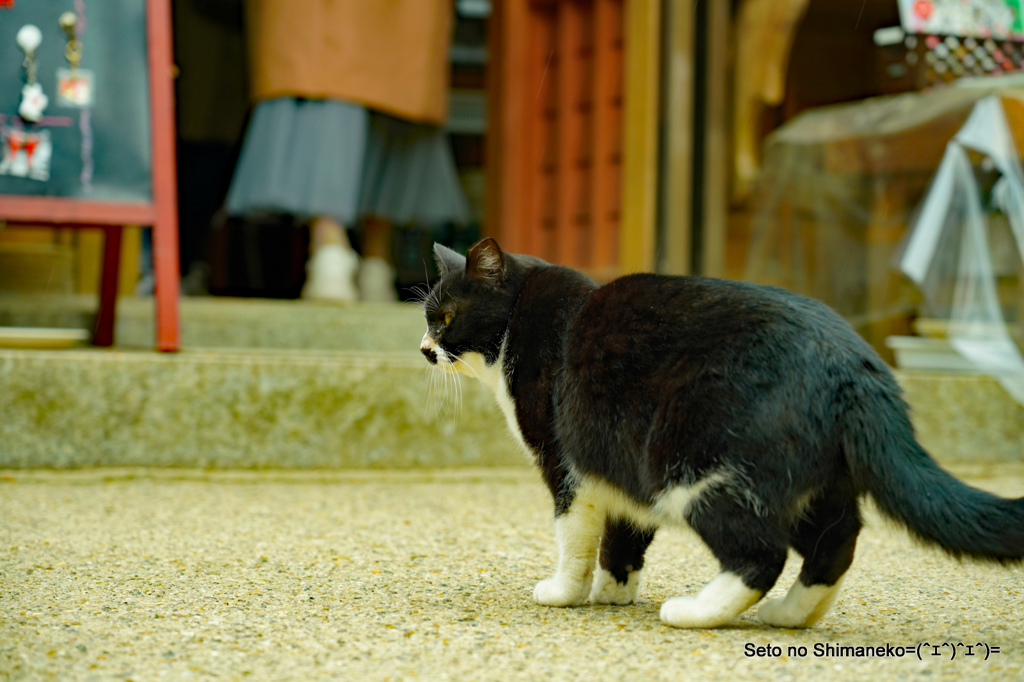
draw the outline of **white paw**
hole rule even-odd
[[[761,622],[771,626],[787,628],[807,628],[815,624],[833,605],[839,593],[841,581],[831,586],[819,585],[806,587],[798,579],[785,598],[767,600],[759,608],[758,617]]]
[[[786,602],[784,598],[779,598],[764,601],[758,610],[757,616],[760,621],[769,626],[785,628],[804,628],[812,624],[806,622],[808,614],[795,612]]]
[[[698,597],[675,597],[666,601],[662,606],[660,612],[661,621],[668,625],[679,628],[700,628],[715,627],[721,623],[709,622],[708,614],[703,611]]]
[[[716,628],[730,623],[738,614],[729,609],[710,607],[708,603],[699,596],[671,598],[663,604],[660,613],[660,618],[665,624],[679,628]]]
[[[573,580],[560,574],[539,582],[535,587],[533,595],[535,602],[543,606],[562,607],[582,605],[586,600],[590,590],[590,580]]]
[[[677,597],[667,600],[663,605],[661,611],[661,620],[670,626],[682,628],[711,628],[723,626],[731,622],[742,612],[759,600],[763,593],[747,587],[738,575],[727,572],[722,572],[702,589],[698,595],[689,597]]]
[[[633,571],[629,573],[626,584],[619,583],[609,571],[599,567],[596,573],[589,600],[594,604],[604,604],[625,605],[633,603],[637,600],[640,584],[641,571]]]

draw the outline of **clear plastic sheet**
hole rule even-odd
[[[1024,170],[1000,98],[992,94],[976,103],[966,123],[948,144],[935,178],[918,214],[898,264],[901,270],[923,289],[930,302],[947,312],[949,340],[954,349],[977,370],[994,376],[1017,402],[1024,404],[1024,358],[1019,347],[1022,306],[1021,265],[1024,260]],[[1016,340],[1007,321],[1017,330]]]
[[[953,348],[978,370],[993,374],[1013,397],[1024,404],[1024,364],[1020,352],[1024,294],[1021,288],[1021,262],[1024,257],[1024,180],[1015,139],[1003,113],[1003,100],[1024,97],[1024,82],[992,78],[924,93],[911,93],[807,111],[770,135],[752,209],[752,238],[744,278],[782,286],[826,301],[884,354],[886,337],[908,333],[917,317],[940,320]]]

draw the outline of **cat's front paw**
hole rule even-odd
[[[625,605],[636,602],[639,592],[641,571],[631,571],[625,584],[619,583],[611,573],[603,568],[598,568],[590,595],[591,604],[602,604]]]
[[[560,574],[541,581],[536,585],[533,595],[535,602],[541,605],[555,607],[577,606],[585,602],[590,591],[590,580],[574,580]]]

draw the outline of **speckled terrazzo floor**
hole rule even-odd
[[[0,471],[0,677],[14,680],[289,679],[575,679],[670,680],[693,679],[1024,679],[1024,570],[957,562],[919,547],[872,516],[836,608],[811,631],[765,630],[747,613],[735,627],[711,631],[677,631],[661,625],[656,614],[663,598],[696,590],[715,573],[714,562],[694,537],[678,532],[663,532],[648,553],[648,580],[640,603],[626,607],[542,608],[531,603],[532,585],[552,570],[554,551],[548,496],[532,471],[466,469],[455,472],[207,473],[185,470],[105,470],[68,472]],[[815,656],[815,646],[915,646],[920,643],[989,645],[988,656],[930,656],[932,649],[894,659]],[[1024,493],[1024,466],[1000,465],[971,471],[973,484],[1015,497]],[[781,647],[782,658],[746,656],[746,644]],[[779,584],[788,586],[797,571],[792,560]],[[808,647],[804,658],[790,647]]]

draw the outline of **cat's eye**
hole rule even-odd
[[[444,322],[445,326],[451,325],[450,324],[454,316],[450,313],[445,313],[444,318]]]

